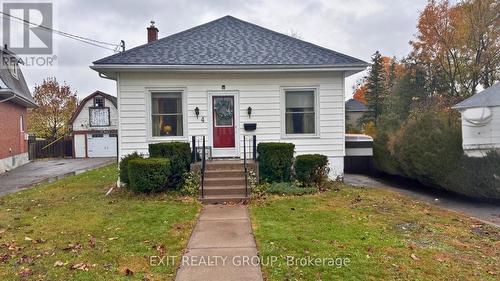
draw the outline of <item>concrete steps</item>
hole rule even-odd
[[[245,182],[244,165],[242,161],[238,160],[225,160],[223,161],[210,161],[206,162],[205,178],[204,183],[203,198],[200,190],[200,201],[206,204],[214,204],[235,203],[248,201],[250,198],[250,194],[245,195]]]

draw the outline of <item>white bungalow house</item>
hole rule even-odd
[[[103,77],[117,81],[119,126],[118,133],[120,158],[135,151],[148,154],[148,144],[173,140],[190,142],[192,136],[205,136],[214,158],[230,157],[238,158],[243,156],[243,135],[255,135],[257,142],[290,142],[295,144],[296,154],[320,153],[329,157],[332,178],[343,175],[345,148],[345,113],[344,102],[345,78],[363,70],[368,66],[366,62],[256,25],[230,16],[225,17],[157,40],[158,29],[152,24],[148,29],[148,43],[114,55],[95,61],[91,67]]]
[[[96,91],[82,100],[76,110],[69,122],[72,129],[74,154],[74,158],[117,157],[117,134],[118,122],[117,101],[116,97],[107,94],[100,91]]]
[[[462,120],[462,127],[463,149],[468,156],[477,157],[485,156],[488,151],[495,150],[500,150],[500,83],[497,83],[492,86],[476,94],[452,107],[460,111]]]

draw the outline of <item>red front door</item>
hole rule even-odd
[[[235,146],[234,104],[234,96],[213,96],[212,100],[213,108],[213,136],[214,148],[234,148]]]

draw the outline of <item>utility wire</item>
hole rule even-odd
[[[72,34],[51,28],[41,25],[35,24],[26,20],[9,14],[2,11],[0,11],[1,16],[6,19],[9,17],[21,21],[26,24],[38,27],[65,37],[79,41],[85,43],[98,47],[116,52],[118,52],[118,51],[121,46],[121,45],[105,42]],[[105,45],[114,47],[115,48],[106,47],[100,45]]]

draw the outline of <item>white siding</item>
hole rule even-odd
[[[221,92],[221,88],[224,84],[227,92],[236,92],[239,96],[239,115],[240,139],[241,143],[244,134],[257,134],[257,141],[294,142],[297,154],[316,153],[327,155],[332,163],[332,176],[339,176],[343,175],[344,137],[344,72],[317,73],[245,74],[226,73],[212,74],[179,73],[175,74],[158,72],[144,73],[121,72],[119,76],[118,83],[118,106],[120,110],[119,151],[120,157],[136,151],[147,154],[149,143],[159,141],[149,137],[148,110],[148,90],[155,87],[162,88],[184,88],[187,94],[187,135],[180,139],[187,141],[194,135],[209,135],[208,108],[208,92]],[[282,135],[281,100],[282,88],[290,86],[314,87],[318,89],[319,99],[319,137],[291,138]],[[243,130],[243,123],[257,123],[257,130],[248,133]],[[250,105],[253,109],[251,117],[247,116],[247,109]],[[197,106],[200,110],[200,115],[197,120],[194,110]]]
[[[100,130],[114,130],[118,129],[118,114],[117,109],[109,99],[105,99],[105,107],[110,107],[110,126],[104,127],[89,127],[89,108],[93,106],[93,99],[91,99],[86,102],[84,106],[78,115],[75,119],[73,123],[73,131],[77,131]]]
[[[500,105],[495,107],[491,107],[492,113],[492,119],[489,123],[484,126],[475,126],[466,121],[463,117],[462,119],[462,128],[463,146],[464,152],[470,156],[480,157],[485,155],[489,150],[495,149],[500,150]]]

